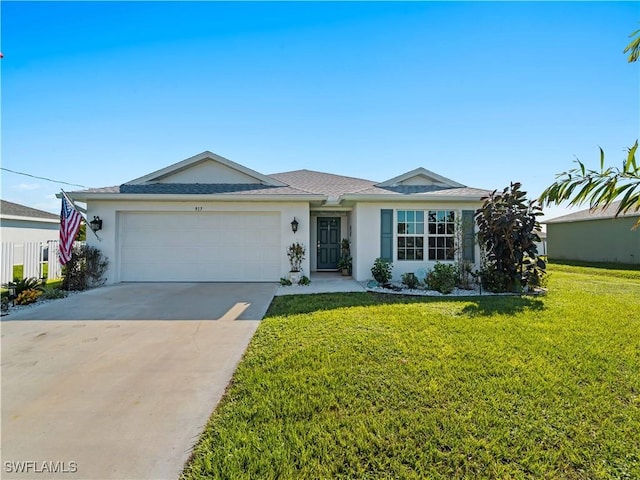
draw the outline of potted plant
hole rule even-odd
[[[289,278],[292,283],[296,283],[300,280],[301,272],[301,266],[304,259],[306,251],[304,246],[300,243],[296,242],[287,247],[287,254],[290,264],[290,269]]]
[[[351,274],[352,266],[352,257],[350,256],[343,256],[338,262],[337,266],[343,276],[347,276]]]
[[[342,256],[344,257],[349,255],[350,251],[350,242],[347,238],[343,238],[341,241]]]

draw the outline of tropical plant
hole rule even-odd
[[[640,56],[640,29],[634,32],[629,36],[632,40],[626,47],[623,51],[623,53],[629,53],[628,60],[629,64],[630,63],[636,62]]]
[[[636,163],[635,155],[638,145],[637,139],[635,144],[627,149],[628,153],[627,158],[623,162],[621,169],[616,167],[605,167],[604,160],[604,151],[600,147],[600,170],[587,169],[580,160],[576,160],[578,167],[558,174],[554,183],[543,191],[539,199],[542,204],[560,203],[568,200],[570,205],[577,206],[588,202],[591,209],[608,207],[619,198],[620,202],[616,210],[615,216],[631,211],[633,212],[640,211],[640,166]],[[640,228],[640,218],[632,228],[635,229]]]
[[[505,290],[522,290],[534,273],[543,276],[547,264],[539,257],[536,242],[541,242],[538,233],[540,226],[536,218],[542,215],[542,209],[536,200],[527,201],[526,192],[520,190],[521,184],[517,182],[511,184],[500,193],[493,191],[485,201],[482,207],[476,211],[475,219],[479,229],[478,239],[484,254],[484,263],[480,278],[484,279],[489,276],[508,278],[509,284]],[[500,272],[493,275],[493,271]]]
[[[405,273],[401,275],[402,284],[406,285],[408,289],[414,289],[419,285],[419,281],[415,274],[411,272],[407,273]]]
[[[429,289],[438,291],[444,294],[448,294],[453,291],[458,281],[458,270],[457,265],[437,262],[436,263],[432,271],[428,274],[426,282]]]
[[[62,271],[63,279],[62,288],[66,290],[83,290],[102,285],[106,280],[105,275],[109,262],[101,253],[97,248],[87,245],[76,246],[73,248],[70,260],[63,266]]]
[[[30,304],[36,302],[38,298],[42,293],[42,292],[36,289],[28,289],[21,292],[16,298],[15,303],[19,305],[25,305]]]
[[[301,265],[305,257],[306,250],[303,244],[296,242],[287,247],[287,254],[290,264],[291,272],[301,272]]]
[[[393,265],[389,260],[378,257],[374,262],[371,272],[375,280],[380,284],[384,284],[388,283],[391,278]]]
[[[623,161],[622,168],[610,167],[605,168],[604,161],[604,151],[600,147],[600,170],[588,170],[580,160],[576,160],[578,167],[556,175],[556,181],[542,193],[539,200],[542,204],[559,203],[569,200],[569,205],[580,205],[588,201],[591,209],[608,207],[615,201],[620,198],[620,202],[615,213],[616,218],[621,214],[629,211],[636,212],[640,211],[640,169],[636,163],[635,154],[638,147],[638,140],[628,150],[627,158]],[[635,31],[630,35],[631,41],[622,52],[630,54],[627,59],[630,64],[639,60],[640,54],[640,29]],[[636,231],[640,226],[640,218],[631,229]]]
[[[285,277],[281,277],[280,280],[280,284],[283,286],[290,286],[292,285],[292,281],[289,278]]]
[[[300,279],[298,283],[300,285],[301,285],[305,286],[310,284],[311,283],[311,279],[310,281],[309,277],[303,275]]]
[[[352,267],[352,257],[350,256],[344,256],[339,259],[339,260],[337,264],[337,268],[340,270],[344,270],[349,272],[350,273],[351,273]]]
[[[38,290],[42,288],[41,280],[35,277],[31,277],[22,279],[15,276],[14,281],[6,283],[1,286],[4,288],[14,288],[16,297],[26,290]]]

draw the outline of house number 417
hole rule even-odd
[[[201,206],[195,206],[195,210],[196,212],[200,212],[203,211],[203,207]]]

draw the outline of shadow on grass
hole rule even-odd
[[[544,304],[542,300],[529,297],[513,296],[435,297],[411,296],[374,293],[368,292],[366,293],[329,293],[305,295],[292,295],[275,297],[270,306],[264,318],[328,311],[341,308],[401,304],[410,304],[451,303],[466,304],[460,312],[468,316],[503,314],[514,314],[529,310],[544,310]]]

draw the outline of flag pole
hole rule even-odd
[[[65,198],[68,203],[74,208],[83,219],[85,223],[85,237],[86,235],[86,231],[87,229],[91,230],[97,239],[101,242],[101,238],[97,235],[97,233],[90,228],[89,223],[86,217],[69,197],[63,189],[61,189],[62,194]]]

